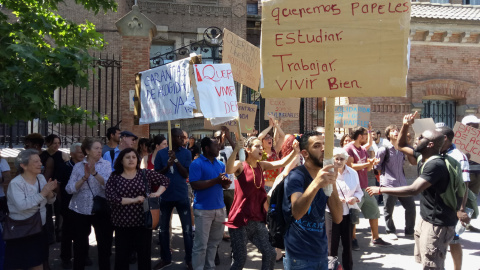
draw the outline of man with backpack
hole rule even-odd
[[[338,171],[329,171],[335,167],[331,165],[323,167],[324,149],[324,139],[321,133],[312,131],[303,135],[299,140],[301,153],[305,159],[305,164],[291,171],[284,181],[284,193],[282,209],[287,227],[284,239],[285,248],[284,269],[327,269],[328,263],[327,239],[325,225],[325,208],[328,203],[333,222],[338,224],[343,220],[343,207],[338,195],[337,189],[333,187],[333,192],[330,197],[325,195],[323,188],[330,184],[335,185]]]
[[[379,171],[381,187],[398,187],[407,186],[407,183],[404,172],[403,167],[405,156],[398,148],[397,140],[399,131],[396,125],[389,125],[385,130],[386,139],[384,142],[384,146],[380,147],[376,154],[376,158],[380,160],[374,168]],[[415,203],[413,197],[400,197],[384,194],[384,214],[386,226],[386,231],[392,240],[397,240],[396,229],[394,222],[393,213],[397,200],[399,200],[405,210],[405,236],[413,236],[416,216]]]
[[[447,199],[444,195],[451,190],[452,185],[456,185],[457,178],[452,178],[444,158],[439,155],[444,142],[444,136],[439,132],[435,130],[426,130],[418,137],[415,149],[408,147],[407,142],[407,135],[409,127],[414,122],[417,112],[413,114],[405,115],[403,120],[403,124],[398,139],[398,146],[401,151],[408,155],[417,156],[422,156],[418,161],[417,168],[419,176],[411,185],[400,187],[368,187],[367,190],[370,196],[382,193],[399,197],[404,197],[413,196],[421,193],[420,208],[420,214],[422,218],[415,229],[415,246],[414,253],[416,262],[421,263],[425,269],[444,269],[444,263],[447,251],[448,244],[452,241],[455,233],[455,225],[458,220],[456,209],[451,206],[451,198]],[[456,196],[457,205],[461,204],[462,196]]]
[[[443,126],[436,129],[440,132],[445,136],[445,142],[443,146],[441,151],[442,155],[447,155],[453,158],[459,162],[462,172],[462,177],[464,182],[467,188],[470,181],[469,172],[469,167],[468,158],[461,151],[456,148],[455,144],[453,144],[454,133],[452,129],[446,126]],[[460,270],[462,267],[462,247],[459,241],[459,235],[456,231],[454,238],[450,244],[450,249],[452,257],[454,264],[454,270]],[[463,212],[463,215],[466,215],[463,202],[466,202],[468,194],[468,189],[465,189],[465,193],[463,198],[462,205],[459,210],[459,211]]]

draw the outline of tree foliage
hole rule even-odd
[[[86,121],[90,126],[107,118],[97,113],[92,119],[92,113],[75,106],[56,106],[53,94],[57,88],[71,85],[88,88],[88,75],[87,70],[92,68],[94,58],[88,54],[88,49],[102,49],[104,45],[104,40],[101,34],[95,31],[95,27],[89,20],[79,25],[63,18],[58,13],[58,6],[66,0],[0,0],[1,9],[0,14],[0,123],[14,124],[16,120],[27,121],[36,118],[43,118],[55,123],[74,124]],[[115,0],[75,0],[75,3],[81,5],[95,14],[99,12],[116,11],[117,5]],[[9,12],[15,16],[14,20],[8,18]]]

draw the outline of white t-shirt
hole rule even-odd
[[[225,148],[221,150],[220,149],[219,155],[217,158],[217,160],[224,163],[225,165],[226,166],[228,158],[230,157],[233,152],[233,150],[231,146],[225,146]],[[226,174],[226,175],[232,182],[232,183],[229,188],[230,189],[234,189],[235,184],[234,184],[236,179],[234,175],[235,174]]]
[[[3,181],[4,181],[2,173],[8,171],[10,171],[10,167],[8,163],[4,158],[0,159],[0,181],[2,184],[0,186],[0,197],[4,197],[5,195],[3,185]]]

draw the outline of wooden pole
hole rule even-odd
[[[324,136],[325,140],[324,145],[324,160],[323,162],[324,166],[333,164],[334,133],[334,127],[335,105],[335,98],[328,98],[327,96],[325,104],[326,104],[325,109],[325,132]],[[323,188],[323,190],[326,196],[330,196],[333,191],[333,186],[331,184]]]
[[[168,138],[169,150],[173,150],[172,147],[172,142],[171,127],[171,122],[172,121],[168,120]]]

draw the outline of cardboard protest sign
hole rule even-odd
[[[189,66],[189,58],[187,58],[145,71],[140,73],[141,80],[140,85],[141,89],[140,94],[141,111],[140,115],[139,124],[146,124],[179,119],[193,118],[193,109],[184,105],[190,91]]]
[[[255,90],[258,89],[260,81],[260,49],[227,29],[224,29],[222,60],[223,63],[230,63],[232,69],[234,80]]]
[[[368,128],[368,124],[370,120],[370,105],[348,104],[350,105],[335,106],[335,110],[334,127],[339,128],[352,128],[360,126],[365,127],[363,128]]]
[[[300,102],[300,98],[270,98],[265,100],[265,115],[264,120],[268,120],[270,115],[277,119],[288,120],[299,120]]]
[[[480,164],[480,130],[463,124],[457,121],[453,130],[455,135],[453,141],[457,148],[464,153],[470,153],[470,159]]]
[[[249,133],[254,129],[255,125],[255,119],[257,110],[257,106],[253,104],[238,103],[238,109],[240,121],[241,129],[242,133]],[[238,131],[237,120],[228,121],[225,123],[218,125],[212,125],[206,118],[204,121],[204,128],[211,130],[220,130],[222,126],[226,126],[232,131]]]
[[[200,108],[205,118],[209,118],[213,125],[217,125],[228,121],[233,120],[239,116],[238,111],[236,92],[231,68],[230,64],[195,64],[194,68],[197,91],[198,91]]]
[[[415,119],[414,124],[413,122],[412,127],[415,133],[416,138],[426,130],[431,130],[436,129],[435,123],[433,119],[434,118],[425,118],[423,119]]]
[[[346,0],[327,0],[323,1],[313,0],[294,1],[288,0],[262,1],[262,34],[261,55],[264,86],[261,90],[262,97],[332,97],[347,96],[351,97],[374,96],[405,96],[406,90],[408,38],[410,29],[410,1],[404,0],[397,1],[391,0],[368,1]]]

